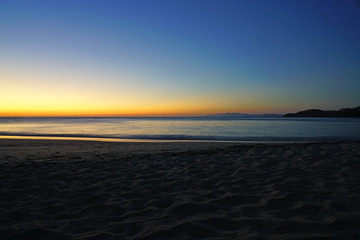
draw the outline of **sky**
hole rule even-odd
[[[328,110],[360,106],[360,2],[355,0],[272,0],[225,1],[201,0],[131,0],[127,1],[93,0],[52,1],[2,0],[0,4],[0,116],[193,116],[206,114],[231,112],[254,113],[287,113],[312,108]]]

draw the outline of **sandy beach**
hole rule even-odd
[[[344,143],[252,144],[184,142],[163,143],[130,143],[74,141],[0,139],[0,239],[360,239],[360,142]]]

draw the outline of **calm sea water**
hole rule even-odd
[[[246,118],[232,119],[216,118],[0,118],[0,135],[5,136],[39,136],[62,137],[90,137],[120,139],[170,140],[209,140],[232,141],[347,141],[360,140],[360,118],[354,118]]]

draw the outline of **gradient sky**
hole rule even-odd
[[[196,115],[225,112],[268,113],[279,113],[294,112],[310,108],[320,108],[326,110],[360,106],[360,3],[355,0],[299,0],[267,1],[253,0],[245,1],[175,0],[83,1],[36,1],[1,0],[0,8],[0,116],[127,116]]]

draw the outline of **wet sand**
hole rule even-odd
[[[257,144],[211,143],[118,143],[81,141],[11,140],[0,139],[0,239],[360,239],[360,143]]]

